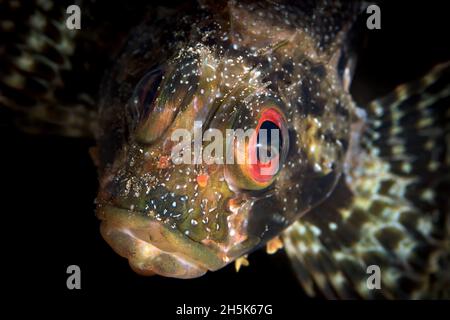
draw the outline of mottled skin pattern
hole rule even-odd
[[[28,17],[28,38],[15,39],[16,24],[2,24],[1,29],[7,40],[0,50],[3,71],[0,81],[0,103],[18,112],[24,120],[21,126],[30,131],[50,131],[72,136],[95,134],[99,147],[91,152],[99,169],[100,189],[97,199],[97,215],[102,221],[101,232],[106,241],[139,273],[191,278],[219,268],[280,235],[298,278],[309,295],[320,293],[329,298],[416,298],[449,295],[449,275],[448,140],[449,66],[441,66],[419,81],[397,88],[395,92],[362,108],[356,107],[348,91],[351,72],[346,40],[352,23],[362,8],[359,4],[322,1],[235,1],[188,3],[175,10],[128,8],[141,23],[130,31],[133,19],[89,33],[69,34],[65,28],[52,29],[62,14],[50,1],[37,1],[36,11],[25,11],[15,2],[0,1],[4,12],[17,11]],[[224,164],[172,164],[170,157],[173,145],[170,136],[178,128],[192,129],[195,121],[202,121],[205,134],[210,129],[255,128],[262,114],[271,107],[282,115],[284,130],[281,169],[267,184],[253,181],[244,166]],[[382,290],[368,290],[366,267],[372,264],[380,265],[382,272]],[[84,63],[94,43],[104,44],[96,51],[105,61],[98,65]],[[98,94],[89,83],[100,82],[100,73],[110,64]],[[73,85],[80,74],[91,80],[76,87],[84,92],[73,92]],[[86,0],[87,16],[94,17],[95,5]],[[15,52],[24,46],[30,50],[16,57]],[[92,110],[98,104],[99,114]],[[118,35],[108,40],[107,34]]]
[[[117,251],[117,229],[108,227],[108,214],[101,214],[104,203],[125,209],[118,214],[128,218],[126,226],[137,216],[154,218],[180,236],[178,244],[192,239],[203,254],[211,252],[211,257],[201,257],[193,249],[167,248],[167,252],[176,252],[193,259],[182,275],[177,274],[177,263],[166,257],[158,264],[143,250],[129,250],[142,244],[133,240],[121,254],[129,258],[133,267],[144,274],[147,270],[171,276],[189,277],[199,275],[207,269],[213,270],[264,243],[307,212],[303,219],[293,224],[282,236],[301,283],[311,295],[318,288],[326,297],[404,297],[419,297],[445,293],[448,289],[448,275],[441,272],[448,263],[448,201],[441,196],[448,186],[448,177],[435,178],[427,173],[426,161],[415,161],[416,173],[395,172],[400,160],[410,159],[406,154],[411,152],[394,141],[372,126],[381,125],[393,127],[386,133],[414,140],[418,148],[425,145],[427,141],[416,141],[409,127],[420,121],[419,128],[438,127],[437,123],[425,119],[445,119],[445,101],[435,110],[416,119],[408,115],[417,108],[426,109],[427,103],[413,101],[407,105],[406,117],[389,104],[406,99],[414,88],[425,102],[428,96],[421,93],[441,75],[434,73],[421,83],[401,88],[390,98],[376,102],[365,113],[355,107],[348,93],[347,62],[345,37],[359,7],[355,5],[303,4],[292,7],[270,3],[244,3],[229,2],[218,5],[207,5],[200,11],[177,18],[165,17],[170,21],[179,21],[173,32],[146,32],[155,25],[142,26],[117,65],[112,79],[120,79],[118,83],[108,82],[103,104],[102,128],[114,128],[118,115],[128,103],[135,83],[152,68],[166,64],[188,75],[183,89],[177,84],[173,95],[183,102],[172,124],[166,129],[164,124],[155,129],[156,118],[144,125],[144,136],[136,136],[136,119],[127,115],[116,129],[124,129],[122,139],[111,139],[106,132],[105,141],[125,141],[126,148],[111,156],[111,146],[105,147],[103,163],[113,164],[105,171],[100,196],[99,216],[105,220],[103,234]],[[202,120],[209,128],[254,127],[265,105],[275,103],[283,113],[287,121],[289,149],[281,170],[271,185],[255,189],[248,180],[225,165],[161,166],[161,160],[169,157],[170,143],[166,143],[171,131],[180,127],[191,128],[194,120]],[[365,268],[374,263],[383,268],[382,290],[367,290]],[[449,162],[445,158],[446,148],[434,149],[434,172],[445,172]],[[396,123],[375,120],[387,111],[408,120]],[[448,97],[448,82],[442,81],[433,88],[442,100]],[[428,145],[439,138],[445,146],[443,131],[419,134],[429,138]],[[199,186],[196,176],[206,173],[209,177],[207,188]],[[418,197],[428,200],[428,208],[424,208]],[[157,35],[161,39],[147,39],[145,34]],[[176,266],[165,272],[164,265]],[[369,136],[373,129],[379,137]]]
[[[113,227],[108,214],[109,206],[119,207],[126,216],[154,219],[185,239],[199,243],[212,250],[223,262],[228,262],[270,239],[310,209],[328,197],[341,173],[346,151],[349,144],[351,119],[354,108],[337,67],[341,52],[338,42],[343,40],[345,26],[352,21],[330,20],[330,30],[325,34],[311,35],[306,26],[314,27],[315,20],[296,8],[263,3],[240,4],[231,2],[211,13],[207,10],[177,18],[165,17],[171,21],[180,21],[167,36],[164,32],[147,32],[155,25],[142,25],[118,62],[106,85],[101,104],[101,120],[100,147],[101,163],[107,163],[101,179],[101,191],[98,198],[100,218],[104,219],[103,234],[114,248],[125,240],[109,229]],[[162,167],[161,162],[169,158],[173,143],[169,140],[174,129],[183,128],[191,130],[194,120],[205,122],[203,130],[216,127],[224,132],[228,128],[255,128],[264,107],[276,105],[285,116],[288,135],[282,138],[289,144],[286,158],[278,175],[271,184],[256,188],[232,165],[175,165],[170,162]],[[156,99],[156,109],[141,123],[136,123],[141,117],[143,106],[132,99],[137,81],[155,67],[164,69],[165,78],[158,90],[161,100]],[[120,253],[130,258],[135,268],[145,269],[140,255],[137,259],[126,250]],[[209,177],[207,188],[199,186],[195,177],[206,173]],[[111,148],[110,141],[125,141],[117,149]],[[214,270],[217,264],[201,261],[202,265]],[[179,39],[170,40],[153,39],[158,37],[175,36]],[[156,46],[155,43],[166,43],[168,48]],[[298,26],[292,21],[301,21]]]

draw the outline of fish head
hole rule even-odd
[[[132,124],[130,138],[117,154],[112,164],[105,169],[100,180],[97,214],[102,221],[101,232],[106,241],[121,255],[128,258],[134,270],[143,274],[158,274],[171,277],[188,278],[200,276],[208,270],[216,270],[263,243],[266,238],[288,225],[281,215],[274,220],[274,212],[263,214],[255,211],[259,202],[271,197],[276,191],[273,186],[277,176],[281,170],[289,148],[289,140],[284,107],[280,100],[272,97],[259,80],[260,73],[248,70],[244,63],[233,59],[219,59],[205,47],[185,49],[165,66],[147,71],[137,84],[127,106]]]
[[[143,275],[155,274],[178,278],[193,278],[221,268],[241,256],[251,252],[279,234],[302,215],[327,197],[333,188],[342,170],[343,146],[324,138],[324,129],[330,125],[330,132],[340,125],[332,124],[333,111],[326,111],[320,118],[306,114],[307,106],[297,106],[293,101],[300,101],[301,95],[314,95],[310,90],[291,89],[285,84],[271,86],[279,74],[266,66],[272,54],[255,51],[250,55],[222,37],[228,46],[211,44],[208,39],[185,44],[168,60],[149,66],[139,62],[139,67],[123,76],[116,76],[116,87],[106,92],[109,97],[119,95],[126,98],[122,103],[104,103],[118,106],[103,113],[105,118],[112,116],[116,119],[103,127],[112,132],[105,141],[118,132],[127,132],[127,137],[101,171],[100,188],[97,199],[97,216],[102,220],[101,231],[104,238],[116,252],[127,259],[134,270]],[[127,65],[120,70],[131,70],[126,56],[118,65]],[[111,129],[111,124],[126,122],[126,128]],[[312,83],[308,78],[311,67],[305,68],[305,84]],[[277,58],[281,61],[288,51],[279,50]],[[288,71],[289,63],[280,64]],[[145,54],[135,59],[142,61]],[[108,151],[108,143],[102,148]]]

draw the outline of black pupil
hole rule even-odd
[[[270,121],[264,121],[259,128],[259,132],[257,138],[257,158],[260,162],[260,153],[266,153],[268,158],[272,157],[271,151],[272,149],[272,130],[278,130],[278,137],[277,146],[273,146],[277,148],[278,154],[280,154],[282,147],[283,141],[281,131],[279,127],[274,122]],[[266,139],[262,136],[260,137],[261,130],[265,130],[266,134]],[[264,140],[260,141],[260,138]]]

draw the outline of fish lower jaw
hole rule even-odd
[[[101,234],[108,244],[122,257],[127,258],[132,269],[138,274],[146,276],[157,275],[175,278],[186,279],[199,277],[205,274],[209,270],[200,266],[195,262],[188,259],[177,253],[165,251],[157,247],[151,243],[140,239],[134,235],[132,230],[124,228],[109,225],[107,222],[102,222],[101,229]]]
[[[228,263],[218,257],[217,253],[201,244],[194,242],[178,232],[165,226],[158,221],[144,217],[138,213],[123,209],[106,205],[97,207],[97,216],[102,220],[100,228],[102,236],[115,252],[128,260],[131,267],[136,273],[147,276],[154,275],[184,279],[195,278],[203,275],[209,270],[216,270]]]

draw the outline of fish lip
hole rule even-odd
[[[229,262],[219,258],[219,253],[214,249],[192,240],[177,230],[168,227],[153,217],[145,216],[140,212],[121,208],[115,206],[98,204],[96,215],[101,221],[101,233],[106,242],[120,255],[128,259],[131,266],[137,273],[144,275],[156,274],[168,277],[181,278],[193,278],[201,276],[209,270],[214,271],[223,267]]]

